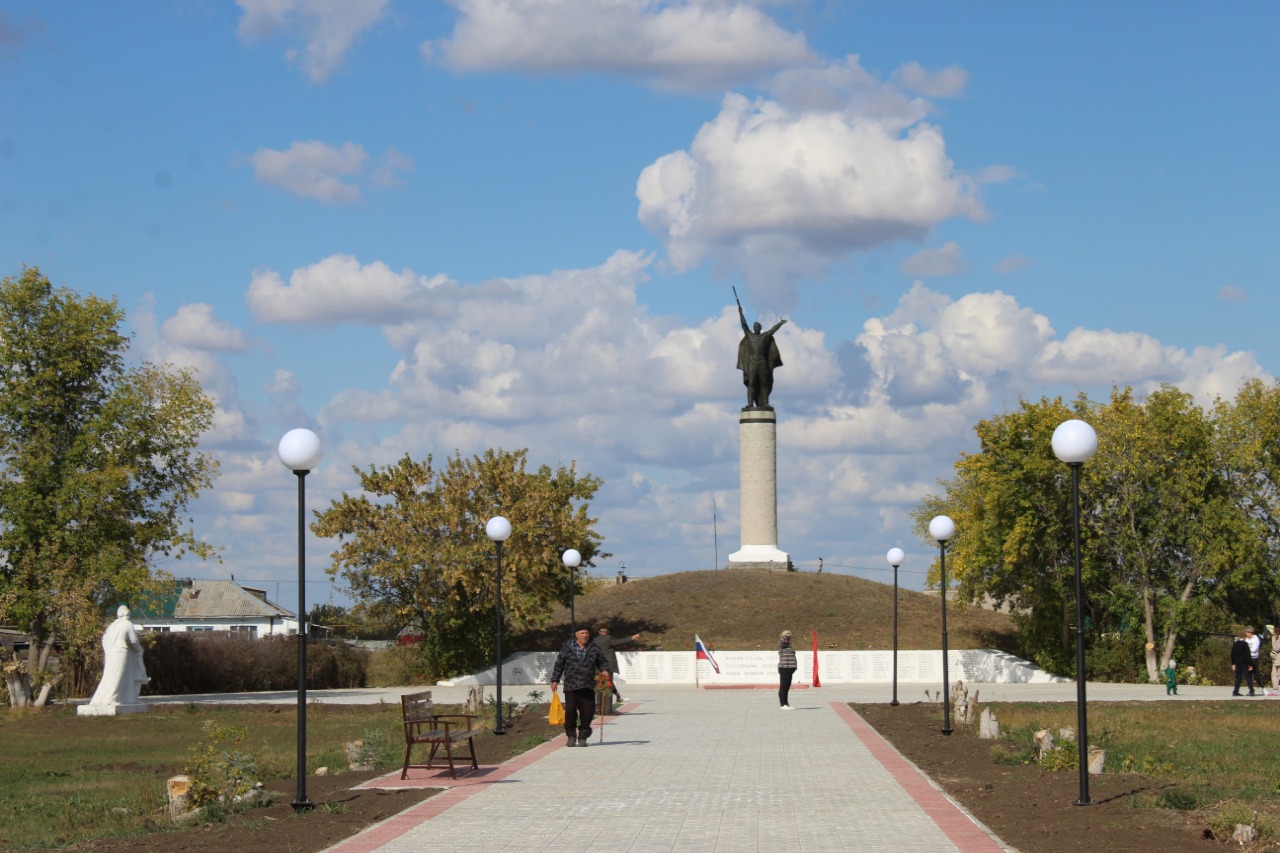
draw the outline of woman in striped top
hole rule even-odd
[[[779,694],[780,705],[783,710],[791,710],[788,699],[789,690],[793,676],[798,666],[795,652],[791,645],[792,633],[789,629],[781,633],[778,646],[779,661],[778,666],[780,682]]]

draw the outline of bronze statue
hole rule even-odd
[[[747,408],[759,408],[770,409],[769,400],[773,383],[773,370],[783,364],[774,336],[775,332],[788,321],[783,319],[764,332],[760,322],[754,323],[754,328],[749,328],[735,287],[734,291],[744,335],[740,342],[738,350],[737,369],[742,371],[744,384],[747,391]]]

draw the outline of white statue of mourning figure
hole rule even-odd
[[[122,604],[117,611],[117,619],[106,629],[102,641],[104,652],[104,671],[98,687],[88,705],[79,705],[77,715],[111,715],[150,711],[150,706],[142,702],[139,695],[143,684],[149,681],[144,664],[142,647],[136,628],[129,619],[129,609]]]

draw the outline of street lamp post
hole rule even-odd
[[[496,596],[495,609],[496,631],[495,659],[496,663],[496,709],[495,735],[505,735],[502,699],[502,636],[503,622],[501,589],[502,571],[502,556],[503,542],[510,537],[512,530],[511,524],[505,517],[495,516],[486,523],[486,535],[496,544]]]
[[[581,554],[575,549],[569,549],[564,552],[562,559],[563,563],[570,571],[571,585],[571,634],[576,632],[575,600],[576,598],[576,570],[581,562]]]
[[[898,651],[898,612],[899,606],[898,583],[898,569],[903,562],[905,556],[902,549],[895,547],[887,552],[886,558],[893,568],[894,572],[893,621],[893,671],[892,706],[898,706],[900,703],[897,697]]]
[[[1097,434],[1090,425],[1078,419],[1064,421],[1055,429],[1051,441],[1054,454],[1072,470],[1072,498],[1076,619],[1078,750],[1079,776],[1079,796],[1074,805],[1092,805],[1088,787],[1088,746],[1087,723],[1085,645],[1083,614],[1083,593],[1080,556],[1079,477],[1083,464],[1093,456],[1097,449]]]
[[[944,723],[942,734],[948,736],[952,734],[950,701],[948,636],[947,625],[947,581],[945,565],[945,543],[955,535],[955,523],[947,516],[941,515],[933,518],[929,525],[930,535],[939,542],[941,581],[940,589],[942,625],[941,623],[943,679]]]
[[[294,429],[284,435],[278,444],[278,455],[283,464],[294,472],[297,478],[297,548],[298,564],[297,693],[297,742],[296,795],[291,804],[296,813],[314,808],[306,793],[306,633],[305,624],[305,478],[322,457],[322,448],[318,435],[307,429]]]

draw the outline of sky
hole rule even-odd
[[[2,1],[0,5],[0,277],[36,266],[57,285],[120,300],[136,358],[195,369],[218,411],[202,446],[220,461],[220,478],[191,508],[196,534],[222,549],[221,562],[162,563],[176,576],[240,580],[292,609],[297,600],[296,479],[276,458],[278,438],[297,426],[318,432],[325,458],[306,480],[310,510],[359,487],[353,466],[526,447],[533,465],[570,463],[605,480],[591,508],[611,556],[591,571],[610,579],[623,563],[632,578],[719,567],[738,546],[738,412],[747,400],[734,360],[740,335],[734,288],[750,322],[785,319],[772,401],[778,417],[778,545],[798,566],[892,582],[886,550],[903,547],[902,586],[920,590],[937,548],[914,535],[909,513],[976,443],[972,426],[1027,399],[1174,384],[1207,404],[1253,376],[1272,382],[1280,369],[1277,270],[1280,265],[1279,5],[1129,2],[1034,3],[795,0],[144,0],[128,3]],[[350,602],[324,572],[335,543],[309,537],[307,604]]]

